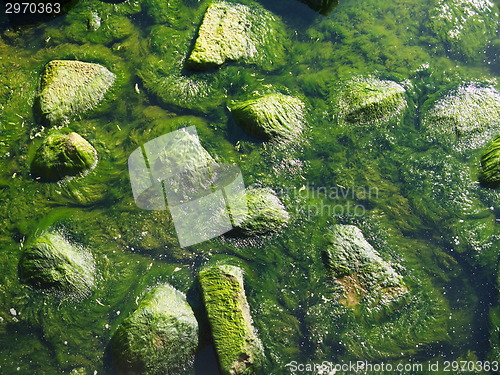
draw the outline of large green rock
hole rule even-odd
[[[277,139],[283,139],[294,140],[301,132],[304,126],[304,103],[300,100],[291,96],[280,94],[270,94],[259,98],[245,101],[232,106],[231,111],[237,123],[247,130],[250,133],[264,140]]]
[[[299,0],[302,2],[306,4],[312,9],[319,12],[320,13],[326,15],[338,4],[338,0]]]
[[[263,348],[252,325],[252,320],[243,285],[243,273],[240,268],[233,266],[221,265],[204,269],[198,274],[204,301],[221,370],[223,375],[231,375],[254,374],[261,365],[263,360]]]
[[[279,65],[284,56],[284,51],[282,37],[283,27],[275,16],[259,6],[249,6],[232,2],[218,1],[210,4],[206,12],[193,49],[187,61],[188,68],[195,69],[208,69],[217,67],[229,61],[240,61],[257,64],[268,69],[273,69],[275,65]]]
[[[85,249],[73,246],[61,234],[48,232],[40,236],[31,244],[27,246],[22,255],[19,268],[22,280],[36,288],[75,298],[82,298],[88,296],[94,287],[95,283],[95,263],[91,254]]]
[[[69,134],[60,134],[58,133],[50,135],[45,139],[40,147],[36,152],[31,165],[31,171],[34,177],[42,181],[54,182],[62,179],[67,176],[75,176],[92,168],[97,164],[97,152],[91,144],[78,134],[73,132]]]
[[[53,125],[64,124],[74,117],[92,109],[98,105],[102,100],[105,94],[115,81],[115,75],[106,68],[98,64],[84,62],[72,60],[53,60],[46,65],[41,81],[41,91],[39,99],[40,111],[42,116],[48,123]]]
[[[458,150],[474,149],[482,146],[491,140],[500,130],[500,93],[492,87],[485,87],[471,83],[450,91],[437,101],[433,102],[422,121],[422,127],[427,134],[428,141],[440,143]],[[430,107],[427,103],[423,107]]]
[[[355,306],[363,299],[371,303],[386,304],[398,298],[407,291],[401,276],[386,262],[382,259],[378,253],[364,237],[360,229],[352,225],[334,225],[327,234],[328,245],[323,254],[325,264],[330,274],[341,287],[343,292],[342,303],[349,307]]]
[[[400,85],[392,81],[385,80],[381,80],[371,77],[357,76],[343,83],[338,91],[334,94],[333,103],[338,107],[334,109],[338,114],[339,119],[341,123],[358,124],[368,124],[385,122],[402,113],[407,106],[405,95],[405,89]]]
[[[490,187],[494,188],[500,186],[500,135],[490,144],[485,153],[481,159],[481,171],[479,177],[480,182],[484,185]]]
[[[278,231],[289,222],[289,215],[281,201],[275,194],[273,190],[266,188],[248,188],[243,198],[246,202],[246,210],[241,215],[238,211],[238,206],[232,207],[231,214],[239,219],[235,226],[235,232],[247,236],[253,236]]]
[[[437,3],[430,13],[429,27],[436,35],[440,41],[444,43],[445,49],[456,55],[461,55],[473,59],[484,58],[484,52],[488,43],[495,35],[498,25],[498,9],[491,0],[438,0]]]
[[[184,295],[171,286],[167,284],[156,287],[147,294],[133,313],[123,321],[114,334],[111,343],[112,352],[115,364],[122,374],[173,375],[182,375],[188,373],[192,367],[198,343],[198,324],[193,312]]]

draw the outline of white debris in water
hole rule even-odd
[[[13,308],[12,309],[11,307],[10,312],[12,316],[17,316],[17,311]]]

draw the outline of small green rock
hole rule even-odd
[[[440,143],[458,150],[472,149],[481,147],[500,131],[500,93],[492,87],[483,87],[474,83],[471,83],[450,91],[437,101],[433,102],[423,119],[422,126],[426,133],[429,141]]]
[[[82,298],[88,296],[94,287],[95,281],[95,265],[93,257],[88,251],[74,246],[67,241],[62,235],[55,233],[45,233],[28,246],[22,255],[20,263],[20,273],[23,281],[38,289],[46,290],[64,294],[76,298]]]
[[[241,269],[235,266],[221,265],[208,268],[198,273],[204,301],[221,370],[223,375],[233,375],[254,374],[263,363],[263,348],[252,325],[252,320],[243,285],[243,273]]]
[[[500,135],[491,143],[484,154],[481,159],[481,166],[482,168],[479,176],[479,180],[484,186],[495,188],[500,186]]]
[[[405,89],[400,85],[392,81],[375,79],[377,78],[359,76],[351,79],[343,84],[333,101],[337,106],[336,111],[338,111],[340,121],[352,124],[368,124],[385,122],[400,114],[407,106],[405,95]]]
[[[283,27],[275,16],[261,7],[255,6],[248,6],[237,3],[218,1],[210,4],[206,12],[193,49],[187,61],[187,65],[189,69],[203,70],[217,67],[229,61],[242,61],[250,63],[256,63],[270,70],[277,66],[285,56],[282,39]]]
[[[259,98],[250,100],[234,105],[231,109],[232,114],[237,122],[250,133],[264,140],[281,139],[296,140],[297,136],[301,133],[304,126],[304,103],[298,99],[291,96],[280,94],[270,94]]]
[[[334,225],[327,234],[328,245],[323,254],[325,264],[331,276],[342,286],[344,293],[343,303],[349,306],[354,306],[364,298],[377,303],[387,303],[405,293],[407,289],[403,282],[401,277],[388,263],[383,260],[375,249],[365,239],[360,229],[352,225]]]
[[[235,224],[236,232],[248,236],[252,236],[279,231],[282,227],[286,225],[289,220],[289,215],[284,206],[280,200],[271,189],[263,188],[248,188],[245,195],[247,207],[246,213],[240,215],[235,210],[233,205],[231,213],[234,217],[239,217],[239,221]]]
[[[465,56],[472,59],[480,59],[484,58],[484,52],[488,43],[495,35],[498,25],[499,16],[497,8],[491,0],[439,0],[430,14],[429,28],[435,33],[438,38],[452,54]]]
[[[106,92],[113,84],[115,80],[115,75],[106,68],[98,64],[84,62],[71,60],[53,60],[46,65],[41,82],[41,91],[39,99],[40,110],[43,117],[51,125],[65,124],[72,118],[96,107],[102,100]]]
[[[37,151],[31,165],[31,171],[34,177],[43,181],[51,182],[58,181],[67,176],[75,176],[92,168],[97,164],[97,152],[91,144],[78,134],[73,132],[69,134],[53,134],[47,137]]]
[[[194,357],[198,344],[198,324],[193,312],[184,295],[166,283],[159,286],[148,292],[137,308],[129,317],[125,319],[115,332],[111,341],[111,345],[114,361],[121,373],[127,375],[137,374],[152,375],[185,375],[192,368]]]

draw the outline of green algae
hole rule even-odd
[[[41,82],[40,105],[40,110],[43,117],[52,125],[57,124],[66,123],[74,117],[95,107],[103,99],[104,95],[110,86],[114,83],[115,75],[104,67],[94,64],[77,61],[61,60],[53,60],[47,64]]]
[[[262,359],[263,352],[262,345],[253,328],[248,304],[243,287],[243,275],[241,269],[233,266],[216,266],[200,271],[199,279],[210,324],[220,366],[223,374],[254,374],[262,364]]]
[[[192,311],[183,294],[167,284],[156,287],[146,294],[133,314],[123,321],[115,332],[111,342],[113,354],[117,366],[123,374],[185,374],[189,372],[194,360],[194,356],[198,343],[198,324]]]
[[[358,124],[383,123],[398,115],[408,106],[405,97],[405,89],[400,85],[394,82],[380,80],[370,77],[355,77],[341,85],[340,93],[334,94],[332,101],[341,123]]]
[[[187,68],[201,70],[217,67],[229,61],[239,61],[258,64],[267,70],[272,70],[283,64],[285,57],[283,42],[284,29],[275,16],[264,9],[256,6],[251,7],[236,3],[219,1],[210,4],[205,14],[192,51],[187,60]]]
[[[430,11],[429,18],[429,27],[443,43],[445,49],[455,55],[463,55],[470,59],[479,59],[483,55],[488,43],[496,33],[499,15],[497,7],[490,1],[462,0],[455,0],[447,1],[441,0],[436,2],[435,7]]]
[[[240,103],[231,106],[231,112],[236,121],[250,133],[264,140],[278,139],[291,140],[296,140],[302,132],[304,125],[304,103],[298,99],[293,97],[281,94],[270,94],[265,96]]]
[[[463,84],[495,73],[482,64],[468,65],[458,59],[453,61],[432,32],[423,27],[430,1],[343,1],[327,18],[316,15],[303,6],[301,15],[280,14],[292,39],[285,69],[267,75],[251,64],[227,64],[212,73],[184,73],[183,66],[207,3],[183,2],[178,5],[187,19],[151,26],[153,8],[135,0],[113,5],[95,1],[77,5],[81,9],[97,11],[104,27],[106,16],[127,16],[133,25],[132,35],[112,40],[95,33],[88,31],[86,18],[71,36],[58,24],[48,24],[31,31],[3,35],[2,84],[0,206],[8,215],[1,217],[3,238],[1,263],[0,314],[9,323],[0,327],[2,372],[38,373],[66,373],[83,366],[91,374],[112,372],[99,359],[121,319],[131,314],[144,288],[166,281],[187,292],[199,265],[214,259],[236,259],[247,271],[246,283],[254,321],[267,352],[261,373],[281,371],[289,360],[310,359],[345,361],[363,356],[391,362],[420,361],[467,358],[465,352],[478,350],[478,358],[485,358],[482,338],[464,336],[479,329],[470,323],[480,324],[482,315],[471,315],[477,303],[476,291],[466,289],[456,292],[461,280],[476,279],[479,274],[494,274],[498,210],[487,210],[499,204],[493,189],[473,189],[480,155],[457,159],[450,150],[413,158],[417,148],[440,148],[433,142],[422,146],[420,122],[412,116],[393,129],[359,131],[337,126],[328,99],[339,78],[348,79],[355,74],[370,75],[400,83],[407,91],[409,113],[414,110],[412,99],[418,104],[450,84]],[[339,217],[314,216],[309,205],[344,201],[322,197],[308,200],[279,195],[290,214],[290,222],[273,236],[248,239],[218,238],[187,252],[179,249],[168,212],[144,213],[135,208],[126,174],[126,157],[140,144],[182,126],[176,115],[198,115],[195,121],[203,145],[217,161],[239,163],[247,182],[285,189],[295,184],[297,190],[308,181],[319,186],[362,186],[380,189],[378,196],[347,198],[348,202],[362,203],[373,220],[403,231],[412,238],[389,233],[399,245],[395,264],[411,259],[407,269],[427,268],[428,272],[414,275],[414,284],[408,282],[404,271],[398,268],[410,290],[421,287],[422,291],[397,319],[390,310],[372,314],[360,308],[358,315],[322,301],[332,297],[321,261],[320,235]],[[93,143],[101,158],[97,167],[83,178],[57,184],[38,184],[30,179],[28,151],[36,145],[39,129],[30,112],[40,73],[47,62],[56,59],[75,59],[101,64],[117,75],[115,87],[125,87],[117,93],[113,87],[98,110],[85,114],[86,120],[70,123],[71,128]],[[27,289],[17,282],[18,241],[38,227],[39,219],[58,208],[68,209],[79,240],[110,263],[94,297],[73,306],[21,296]],[[254,90],[259,96],[267,94],[265,84],[288,95],[306,96],[311,120],[300,148],[290,147],[285,151],[255,142],[231,124],[225,106],[228,100],[246,100]],[[472,247],[479,255],[470,262],[488,267],[464,273],[463,256],[456,256],[457,250],[468,255]],[[385,260],[391,260],[379,245],[379,235],[355,222]],[[424,63],[428,63],[426,82],[419,81],[423,73],[413,74]],[[450,318],[446,304],[460,298]],[[290,169],[289,157],[303,168]],[[392,316],[377,329],[380,316]],[[411,77],[415,92],[404,81]],[[23,312],[12,317],[9,308]],[[435,246],[442,248],[435,254],[428,250]],[[400,324],[412,328],[391,330]],[[265,7],[273,10],[271,2],[263,1]],[[453,239],[460,233],[459,245]]]
[[[497,137],[488,147],[481,159],[481,171],[479,177],[479,181],[486,186],[494,188],[500,186],[500,137]]]
[[[44,181],[57,181],[67,176],[76,176],[94,167],[97,162],[97,153],[91,144],[75,132],[67,134],[52,134],[44,140],[42,144],[35,154],[31,167],[31,171],[35,178]]]
[[[431,99],[423,105],[428,108],[422,122],[422,127],[427,134],[430,141],[450,145],[459,150],[464,150],[481,147],[499,131],[500,115],[500,95],[494,87],[487,87],[474,83],[470,83],[448,92],[441,98],[435,101]]]
[[[30,245],[24,250],[20,264],[20,271],[23,281],[39,289],[63,293],[77,298],[81,298],[89,295],[94,286],[95,268],[94,261],[91,255],[85,249],[75,249],[63,236],[56,234],[48,233],[39,237]]]

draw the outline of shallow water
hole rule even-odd
[[[445,143],[427,141],[421,123],[429,102],[464,82],[486,82],[499,89],[497,49],[484,45],[485,53],[467,57],[437,39],[428,26],[428,15],[436,4],[434,0],[344,0],[326,17],[295,1],[259,1],[285,23],[284,59],[272,67],[233,63],[205,73],[188,73],[183,67],[208,1],[180,0],[165,2],[146,0],[113,4],[96,1],[79,2],[68,14],[40,24],[11,29],[5,19],[0,48],[0,302],[0,374],[64,374],[82,366],[90,374],[114,374],[107,345],[114,330],[134,309],[146,290],[166,281],[186,294],[201,324],[200,350],[195,363],[195,375],[219,374],[197,290],[196,275],[202,266],[223,261],[245,269],[245,286],[254,322],[265,348],[266,361],[261,374],[299,374],[286,364],[359,361],[396,364],[422,363],[424,370],[399,371],[406,374],[430,373],[428,365],[445,361],[498,359],[499,332],[490,335],[489,313],[499,304],[497,279],[500,242],[500,192],[480,187],[476,182],[481,148],[460,153]],[[187,125],[195,125],[202,145],[218,162],[238,164],[246,184],[273,188],[292,215],[290,223],[280,233],[248,239],[224,236],[181,250],[168,212],[140,210],[134,203],[127,170],[127,158],[137,147],[154,138]],[[55,184],[40,183],[31,179],[29,163],[47,130],[40,124],[33,109],[40,76],[45,64],[52,59],[73,59],[101,63],[117,74],[115,89],[100,107],[68,125],[94,145],[100,155],[97,167],[86,176]],[[390,314],[366,307],[348,308],[338,303],[335,288],[322,263],[326,229],[336,223],[357,224],[382,258],[394,266],[412,292],[409,300]],[[75,302],[39,292],[19,282],[18,261],[23,247],[49,227],[93,252],[97,264],[99,285],[90,297]],[[232,120],[226,106],[252,96],[252,92],[267,93],[273,89],[302,98],[307,108],[307,128],[301,142],[285,145],[260,142],[242,131]],[[377,124],[350,126],[339,124],[335,102],[341,82],[355,75],[369,75],[398,82],[407,90],[408,109],[399,119]],[[92,10],[102,15],[101,30],[88,31],[86,22]],[[357,373],[384,373],[372,370]]]

